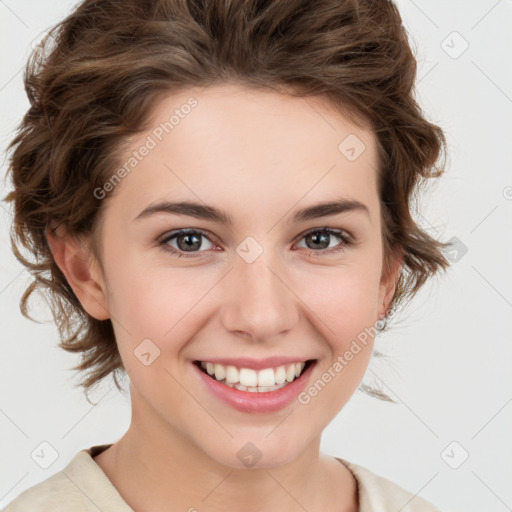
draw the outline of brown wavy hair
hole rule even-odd
[[[47,239],[47,231],[62,223],[73,235],[90,241],[93,252],[101,262],[97,231],[106,200],[95,198],[94,189],[103,185],[120,162],[123,145],[130,136],[147,129],[149,111],[163,95],[196,86],[236,83],[251,88],[270,88],[300,97],[321,95],[359,126],[370,126],[376,135],[379,153],[378,190],[381,203],[384,269],[388,270],[395,255],[404,256],[394,297],[388,307],[388,313],[410,300],[431,275],[450,266],[443,254],[445,246],[421,229],[412,218],[410,208],[414,194],[427,179],[442,174],[444,163],[437,164],[447,145],[442,129],[427,120],[415,98],[416,61],[397,7],[388,0],[102,0],[85,0],[48,32],[40,46],[29,57],[23,78],[30,105],[9,145],[9,171],[14,189],[4,199],[15,204],[11,238],[13,252],[34,278],[20,300],[21,313],[29,319],[28,298],[37,288],[48,300],[61,337],[59,346],[68,351],[81,353],[81,363],[72,369],[89,372],[80,383],[86,391],[111,373],[118,390],[122,389],[116,377],[125,375],[110,319],[97,321],[84,310],[52,256]],[[362,390],[380,398],[389,399],[383,392],[364,386]]]

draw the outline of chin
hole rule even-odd
[[[237,437],[225,443],[220,443],[213,450],[209,446],[205,453],[219,464],[238,470],[253,469],[270,469],[282,466],[288,464],[300,455],[302,451],[297,442],[297,436],[291,436],[287,435],[286,438],[294,441],[290,446],[286,446],[282,436],[278,436],[276,432],[266,439],[265,438],[272,429],[269,430],[265,429],[265,433],[261,437],[261,441],[254,439]],[[273,442],[269,438],[275,435]]]

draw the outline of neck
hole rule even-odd
[[[236,468],[219,463],[190,442],[186,435],[173,429],[169,424],[160,423],[154,416],[133,413],[130,428],[120,440],[95,458],[95,462],[102,468],[127,504],[137,512],[148,510],[168,510],[171,503],[173,510],[222,512],[274,510],[287,511],[326,511],[331,510],[352,512],[357,510],[357,487],[353,476],[347,468],[333,458],[319,453],[320,439],[314,439],[297,457],[283,465],[271,467]]]

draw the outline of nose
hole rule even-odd
[[[288,282],[287,273],[283,267],[274,259],[267,257],[267,252],[263,252],[256,260],[251,263],[246,262],[243,258],[237,258],[227,280],[224,284],[221,316],[221,320],[225,328],[231,332],[245,335],[256,340],[266,340],[283,334],[292,329],[299,319],[299,299]]]

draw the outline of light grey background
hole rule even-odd
[[[417,219],[429,232],[445,242],[455,236],[467,249],[444,275],[427,285],[392,332],[380,336],[376,346],[388,354],[388,362],[372,362],[364,382],[384,382],[384,390],[398,401],[397,405],[382,402],[357,392],[324,433],[322,451],[361,464],[436,504],[442,510],[475,512],[512,510],[512,388],[510,367],[512,362],[512,65],[512,1],[487,0],[399,0],[399,6],[419,62],[418,95],[429,119],[445,128],[450,148],[447,172],[423,199]],[[92,396],[99,404],[92,407],[75,386],[78,380],[70,369],[80,359],[57,348],[58,334],[53,323],[37,324],[22,317],[17,304],[30,278],[10,252],[8,230],[10,215],[7,205],[1,202],[0,251],[1,400],[0,419],[0,507],[4,507],[22,491],[61,470],[80,449],[117,440],[127,428],[130,420],[129,398],[117,392],[109,380]],[[28,104],[22,85],[22,72],[32,41],[70,11],[74,1],[0,0],[0,62],[1,146],[4,150]],[[41,469],[36,453],[52,451],[45,443],[49,443],[59,455],[49,467]],[[51,320],[50,312],[41,300],[37,318]],[[2,183],[2,198],[8,191]]]

